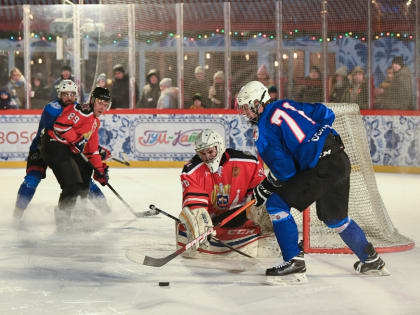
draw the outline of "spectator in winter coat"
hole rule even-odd
[[[160,96],[161,92],[159,85],[159,75],[156,69],[151,69],[147,74],[146,79],[147,83],[143,88],[142,94],[140,99],[137,105],[137,107],[144,108],[156,108],[158,100]]]
[[[407,110],[415,110],[415,105],[413,100],[412,77],[409,68],[404,65],[403,56],[398,56],[393,59],[392,63],[392,67],[394,74],[393,80],[392,80],[387,94],[388,96],[384,101],[384,108],[390,109]]]
[[[390,87],[394,77],[394,72],[391,64],[391,66],[386,69],[386,76],[384,81],[380,84],[378,88],[375,89],[375,104],[374,108],[377,109],[390,109],[392,108],[387,108],[388,103],[388,99],[391,97],[390,92]]]
[[[5,89],[1,89],[0,92],[0,110],[13,109],[18,109],[18,107],[14,101],[11,97],[10,93]]]
[[[120,64],[118,64],[113,67],[114,80],[112,84],[111,89],[112,103],[111,108],[129,108],[130,103],[129,82],[129,76],[125,72],[124,67]],[[135,83],[135,95],[134,104],[136,104],[138,97],[138,87]]]
[[[271,80],[266,66],[264,64],[260,66],[257,72],[257,80],[259,81],[267,87],[274,85],[274,83],[272,79]]]
[[[350,84],[347,78],[347,68],[346,66],[342,66],[336,70],[335,74],[332,79],[331,83],[331,87],[330,102],[335,102],[337,103],[342,102],[343,97],[344,93],[349,87]]]
[[[55,80],[52,85],[52,88],[50,96],[50,100],[54,100],[58,98],[57,91],[57,89],[59,85],[62,80],[70,80],[74,82],[78,85],[78,96],[80,99],[80,103],[84,103],[84,95],[83,88],[75,81],[75,77],[72,75],[72,71],[71,67],[67,65],[63,65],[61,68],[61,73],[60,77]]]
[[[211,108],[224,108],[225,100],[225,84],[224,75],[223,71],[217,71],[213,76],[213,84],[210,86],[209,91],[209,99],[211,103],[210,103],[208,107]]]
[[[174,109],[178,107],[178,90],[176,87],[172,87],[172,79],[168,78],[163,78],[160,82],[159,84],[161,92],[160,96],[158,100],[156,108],[159,109]]]
[[[342,101],[346,103],[355,103],[359,105],[360,109],[368,109],[368,88],[367,83],[364,76],[364,69],[359,66],[357,66],[351,71],[352,81],[348,89],[344,92]]]
[[[194,77],[191,81],[185,94],[188,97],[184,100],[187,104],[192,101],[191,96],[192,96],[198,93],[202,95],[202,101],[204,104],[208,104],[208,100],[207,96],[208,94],[209,84],[206,79],[205,74],[203,67],[199,66],[197,66],[194,71]]]
[[[31,91],[31,109],[41,109],[50,101],[49,96],[49,90],[45,85],[44,78],[42,74],[43,73],[36,73],[32,80]]]
[[[9,81],[6,86],[7,90],[9,91],[10,95],[14,102],[18,107],[19,108],[25,108],[25,106],[26,100],[25,102],[26,94],[26,81],[21,72],[18,68],[13,68],[10,72],[10,76]]]
[[[301,88],[296,98],[297,101],[302,102],[307,102],[311,103],[320,102],[323,100],[322,85],[321,74],[320,69],[316,66],[312,66],[309,73],[309,77],[307,79],[307,84]]]

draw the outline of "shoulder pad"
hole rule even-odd
[[[186,164],[185,164],[183,168],[182,173],[189,173],[202,163],[203,163],[201,159],[200,159],[198,155],[196,155]]]
[[[230,159],[236,159],[251,160],[258,161],[257,157],[248,152],[245,152],[229,148],[225,151],[229,154]]]
[[[54,101],[49,103],[45,106],[44,111],[45,111],[49,114],[54,116],[58,116],[62,111],[62,107],[58,101]]]

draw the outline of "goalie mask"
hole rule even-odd
[[[205,129],[199,133],[195,141],[195,150],[201,159],[208,167],[212,173],[217,172],[222,157],[225,151],[225,143],[223,137],[215,131],[209,129]]]
[[[239,92],[237,98],[238,105],[243,114],[246,115],[251,123],[257,124],[260,113],[260,107],[265,105],[270,99],[268,90],[261,82],[257,81],[251,81],[242,87]]]

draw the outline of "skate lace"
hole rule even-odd
[[[274,267],[276,269],[283,269],[288,266],[291,265],[292,261],[285,261],[279,265]]]

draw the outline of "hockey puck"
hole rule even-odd
[[[170,283],[168,282],[159,282],[159,286],[169,286]]]

